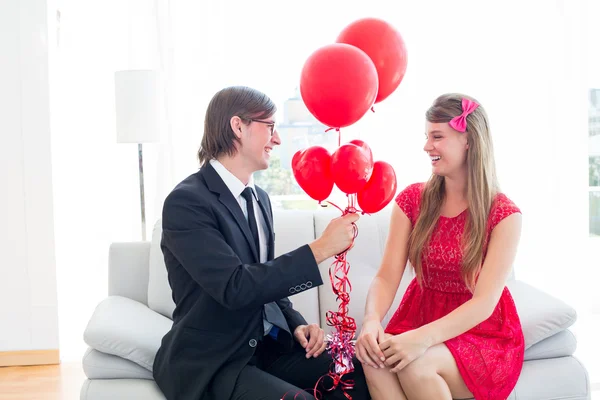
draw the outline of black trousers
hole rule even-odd
[[[318,380],[329,371],[333,361],[329,353],[325,351],[319,357],[307,359],[305,349],[296,343],[291,351],[282,354],[276,342],[266,337],[258,344],[255,356],[241,372],[235,385],[231,400],[314,400],[314,387]],[[353,372],[343,377],[355,380],[354,388],[346,391],[354,400],[369,400],[370,398],[361,363],[355,358]],[[348,400],[339,387],[332,391],[326,391],[332,387],[332,378],[326,377],[317,388],[325,400]]]

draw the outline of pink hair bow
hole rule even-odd
[[[460,132],[465,132],[467,128],[467,116],[471,114],[479,105],[475,102],[464,98],[462,100],[462,107],[463,111],[461,115],[455,117],[448,123],[452,128]]]

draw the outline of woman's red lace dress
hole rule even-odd
[[[467,387],[473,394],[476,400],[497,400],[506,399],[514,388],[521,372],[524,356],[524,340],[521,325],[514,302],[509,290],[505,287],[498,304],[491,317],[467,332],[445,342],[447,347],[453,355]],[[400,305],[385,329],[386,333],[399,334],[425,325],[446,315],[470,299],[472,295],[460,275],[460,269],[462,256],[461,241],[468,213],[464,211],[454,218],[440,216],[429,244],[422,254],[423,272],[423,287],[419,285],[415,278],[409,285]],[[424,183],[409,185],[396,197],[396,202],[414,225],[418,217],[421,194]],[[487,242],[494,227],[507,216],[520,211],[514,203],[503,194],[498,194],[493,203],[488,220]]]

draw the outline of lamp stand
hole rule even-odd
[[[146,227],[145,204],[144,186],[143,165],[143,157],[142,144],[138,142],[138,154],[139,174],[140,196],[141,213],[142,237],[142,241],[146,241]]]

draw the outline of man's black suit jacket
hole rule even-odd
[[[294,310],[287,296],[296,292],[299,287],[316,287],[323,283],[313,253],[307,244],[274,260],[274,239],[271,204],[267,193],[256,186],[259,203],[269,227],[268,262],[261,265],[248,224],[239,204],[213,167],[207,163],[196,173],[183,180],[168,196],[164,204],[162,219],[163,232],[161,244],[175,305],[172,329],[164,337],[154,362],[153,373],[156,382],[168,400],[228,400],[238,375],[254,354],[257,342],[263,337],[263,305],[275,301],[283,312],[292,333],[298,325],[307,323],[301,314]],[[280,333],[280,341],[291,350],[293,338],[285,332]]]

